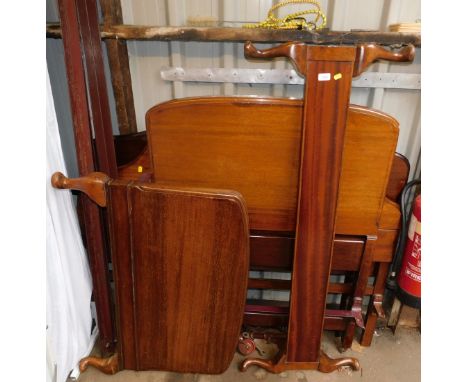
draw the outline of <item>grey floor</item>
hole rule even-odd
[[[225,381],[254,382],[258,381],[283,382],[359,381],[368,382],[413,382],[420,381],[421,354],[420,347],[420,332],[415,329],[408,329],[399,327],[395,335],[388,329],[380,329],[374,338],[372,346],[368,348],[361,348],[357,342],[353,343],[352,349],[348,350],[344,355],[358,358],[361,365],[361,370],[356,372],[346,369],[327,374],[320,373],[316,371],[290,371],[277,375],[268,373],[257,367],[252,367],[244,373],[239,372],[237,368],[242,357],[236,354],[230,367],[225,373],[218,375],[185,374],[153,371],[137,372],[125,370],[112,376],[106,375],[92,368],[89,369],[80,376],[78,382],[214,382]],[[334,335],[326,331],[323,342],[323,348],[328,355],[334,358],[340,357],[340,353],[336,349],[334,342]]]

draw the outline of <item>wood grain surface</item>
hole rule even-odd
[[[304,93],[304,113],[302,127],[301,163],[298,190],[296,236],[293,266],[286,359],[290,363],[306,363],[319,361],[328,283],[329,279],[335,231],[335,221],[343,153],[347,117],[352,76],[352,69],[355,52],[353,48],[334,47],[322,48],[308,47],[306,81]],[[332,76],[337,73],[341,74],[340,80],[320,81],[321,73],[328,73]]]
[[[410,166],[408,159],[399,153],[395,153],[394,160],[393,160],[391,172],[387,186],[386,197],[392,201],[397,202],[400,195],[407,181],[409,176]]]
[[[107,52],[117,116],[120,134],[137,133],[137,128],[135,111],[128,52],[126,42],[118,39],[107,39],[105,41]],[[120,0],[99,0],[102,12],[103,20],[104,25],[121,24],[123,23],[122,9]]]
[[[76,148],[78,169],[81,177],[100,169],[95,159],[93,150],[91,122],[92,118],[88,101],[88,93],[86,85],[86,74],[87,70],[83,56],[81,37],[82,30],[85,26],[79,22],[79,10],[75,1],[71,0],[61,0],[57,2],[63,34],[64,57],[67,75],[68,90],[70,97],[70,104],[72,115],[74,139]],[[100,332],[99,341],[101,352],[105,355],[113,352],[115,339],[111,298],[111,291],[109,280],[105,236],[105,230],[102,224],[102,215],[98,206],[86,196],[80,196],[80,204],[83,218],[84,234],[86,241],[85,245],[88,255],[93,284],[93,298],[96,304],[97,319]],[[95,133],[100,137],[98,147],[102,146],[102,137],[107,135],[100,131]],[[96,72],[103,68],[93,68]],[[102,123],[95,128],[103,128]]]
[[[296,41],[317,44],[338,44],[336,45],[363,43],[377,43],[383,45],[413,44],[421,47],[421,33],[403,33],[372,31],[331,31],[325,30],[319,31],[272,29],[260,28],[256,29],[220,27],[193,27],[138,25],[119,25],[101,26],[101,38],[106,39],[171,41],[231,41],[244,42],[248,40],[259,42],[285,42]],[[51,38],[59,38],[63,35],[59,24],[49,22],[46,26],[46,37]]]
[[[117,297],[120,360],[121,368],[137,370],[165,370],[196,373],[221,373],[229,366],[235,351],[242,320],[247,287],[249,248],[248,237],[248,218],[242,198],[237,192],[214,190],[175,189],[153,184],[131,183],[127,181],[112,181],[109,186],[109,210],[112,249]],[[216,337],[216,347],[212,341]]]
[[[198,187],[228,188],[239,191],[244,197],[248,207],[251,230],[295,231],[303,101],[299,100],[239,97],[202,97],[170,101],[156,106],[147,112],[146,120],[151,159],[156,180]],[[358,106],[351,106],[348,115],[343,156],[342,183],[339,193],[336,221],[336,232],[340,234],[375,234],[379,221],[398,136],[398,122],[391,117],[383,113]]]
[[[250,98],[206,98],[176,100],[158,105],[147,112],[146,121],[150,154],[154,169],[154,176],[157,181],[170,182],[195,186],[232,189],[240,192],[247,201],[251,229],[281,231],[294,231],[299,160],[302,103],[278,99],[274,100]]]
[[[300,138],[302,119],[302,101],[294,100],[240,97],[236,98],[205,98],[172,101],[155,107],[147,113],[147,129],[155,178],[165,182],[208,187],[226,187],[240,191],[246,199],[249,211],[251,229],[270,233],[265,235],[251,234],[251,257],[254,268],[290,268],[292,259],[299,179]],[[335,239],[332,269],[358,271],[364,247],[362,236],[377,235],[383,206],[392,204],[386,197],[388,180],[391,172],[398,134],[398,123],[386,114],[352,105],[346,119],[341,178],[336,214],[336,234],[360,236],[351,241]],[[296,316],[302,313],[309,323],[305,329],[313,332],[314,345],[305,348],[297,335],[294,344],[299,349],[297,353],[288,352],[294,361],[305,362],[316,357],[317,353],[310,350],[318,347],[320,336],[314,328],[321,323],[322,318],[317,314],[317,322],[311,323],[311,310],[303,310],[304,304],[300,303]],[[327,275],[325,271],[319,276],[314,270],[316,296],[300,297],[301,301],[317,301],[318,295],[324,295],[327,287]],[[284,317],[251,312],[246,315],[247,323],[284,322]],[[393,253],[389,239],[376,248],[376,254],[386,258]],[[314,169],[312,174],[328,174],[322,181],[323,190],[330,186],[330,170]],[[329,192],[323,192],[319,202],[327,206],[334,197]],[[328,269],[326,258],[322,264],[302,265],[311,269]],[[310,291],[310,280],[299,278],[307,284],[296,287],[301,291]],[[329,150],[336,144],[336,135],[331,135],[332,146],[322,149]],[[342,71],[342,67],[326,68],[316,70]],[[324,212],[316,211],[311,216],[322,216]],[[298,322],[297,318],[290,327],[294,331]],[[398,219],[389,223],[397,227],[399,216],[394,216]],[[328,249],[322,248],[318,252],[325,253]],[[368,263],[373,256],[367,256]],[[391,190],[394,194],[398,186]]]

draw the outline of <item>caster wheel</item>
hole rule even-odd
[[[240,338],[239,341],[238,346],[238,350],[242,355],[246,356],[250,354],[255,351],[256,348],[254,340],[250,338]]]

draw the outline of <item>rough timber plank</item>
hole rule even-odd
[[[295,41],[316,44],[326,44],[349,45],[360,43],[377,43],[383,45],[413,44],[417,46],[421,46],[421,35],[416,33],[387,32],[371,31],[325,31],[318,32],[299,30],[248,29],[244,28],[202,27],[167,27],[119,24],[121,25],[101,25],[101,38],[106,39],[139,40],[170,41],[235,41],[242,42],[249,40],[256,42],[280,42]],[[61,38],[60,24],[46,24],[46,35],[50,38]]]
[[[107,50],[114,96],[116,104],[116,111],[119,127],[120,134],[127,134],[136,133],[137,129],[134,102],[126,41],[114,39],[105,39]],[[119,24],[123,22],[121,6],[120,0],[100,0],[101,7],[104,21],[104,25]]]

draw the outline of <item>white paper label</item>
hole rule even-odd
[[[329,73],[319,73],[318,76],[318,81],[329,81],[331,78],[331,74]]]

